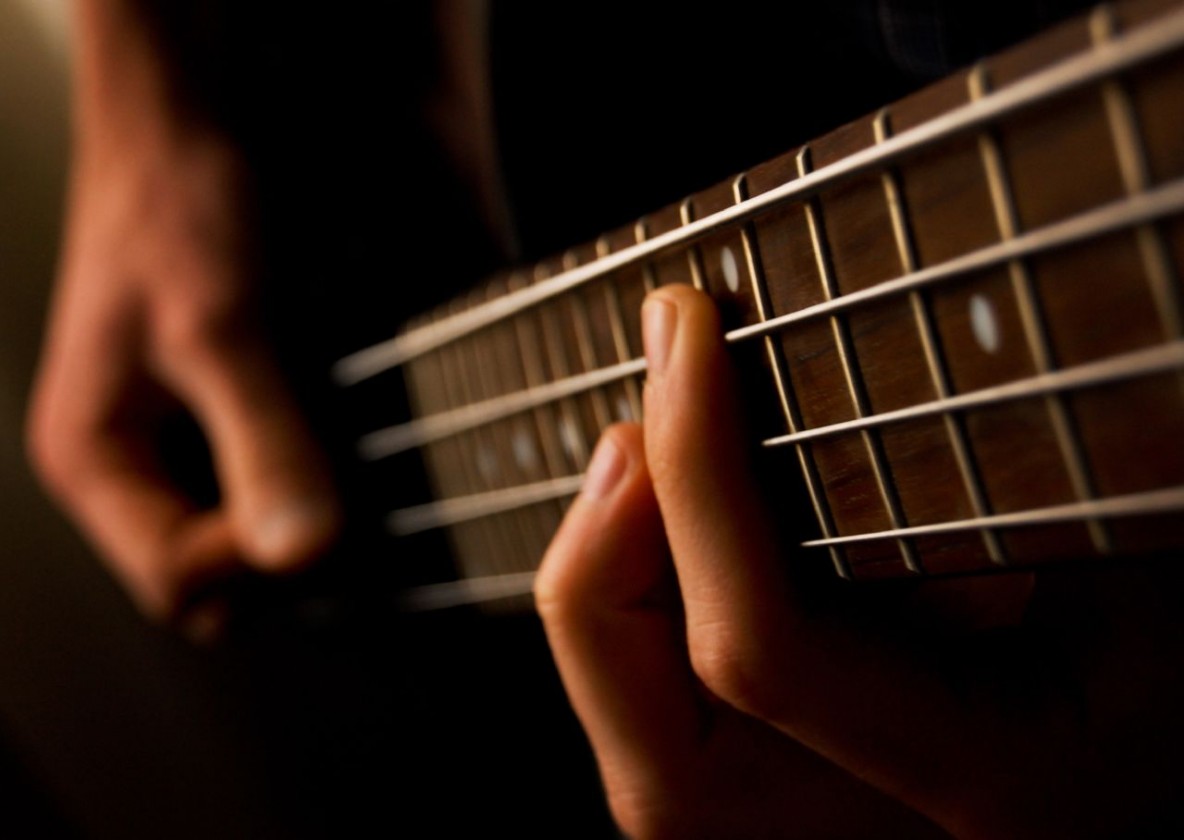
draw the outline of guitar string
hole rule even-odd
[[[806,541],[800,544],[805,548],[827,547],[854,543],[990,529],[1004,529],[1082,521],[1175,513],[1184,510],[1184,487],[1164,489],[967,519],[884,531]],[[426,611],[526,595],[531,592],[536,572],[521,572],[456,580],[412,587],[400,593],[396,600],[398,607],[410,611]]]
[[[731,344],[766,336],[802,322],[842,312],[858,306],[965,276],[1019,259],[1028,258],[1087,239],[1148,223],[1184,211],[1184,177],[1154,190],[1124,198],[1059,222],[908,274],[774,318],[727,332],[724,339]],[[369,433],[359,441],[359,452],[367,460],[375,460],[408,450],[604,385],[645,373],[645,359],[640,358],[419,418]]]
[[[333,366],[332,375],[342,385],[354,384],[407,361],[607,274],[653,258],[700,239],[723,228],[737,225],[790,200],[807,198],[840,181],[898,161],[901,157],[1055,97],[1138,66],[1184,45],[1184,10],[1176,10],[1127,34],[1068,59],[878,144],[740,203],[587,264],[561,272],[541,282],[446,317],[342,358]]]
[[[1077,502],[953,521],[911,526],[905,528],[833,537],[803,542],[802,546],[808,548],[976,530],[1053,524],[1085,520],[1175,513],[1184,509],[1184,487],[1175,486],[1156,490]]]
[[[1092,362],[1068,367],[999,385],[877,414],[775,437],[762,441],[765,447],[783,446],[929,416],[949,414],[1015,401],[1184,370],[1184,339]],[[461,497],[454,497],[394,511],[388,516],[387,523],[393,532],[403,536],[574,494],[578,491],[583,475],[573,475],[541,482]]]

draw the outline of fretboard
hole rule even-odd
[[[828,553],[839,575],[856,579],[970,572],[1170,549],[1184,546],[1184,177],[1184,10],[1176,0],[1144,0],[1105,7],[815,141],[549,260],[492,278],[465,298],[411,322],[395,339],[342,360],[336,373],[348,383],[400,366],[409,386],[416,418],[365,437],[360,448],[371,459],[418,451],[426,462],[436,498],[391,513],[389,524],[400,535],[445,527],[453,544],[462,580],[420,593],[425,606],[522,593],[579,484],[596,437],[612,422],[640,420],[644,366],[640,343],[639,304],[650,289],[670,283],[693,283],[718,301],[740,360],[760,451],[784,462],[784,480],[803,484],[817,527],[806,548]]]

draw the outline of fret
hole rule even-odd
[[[695,286],[695,271],[701,267],[694,255],[695,247],[694,243],[688,242],[656,256],[650,263],[655,287],[678,283]],[[669,205],[645,217],[645,230],[648,237],[653,238],[676,232],[693,224],[693,218],[684,214],[684,209],[690,206],[684,201]]]
[[[471,368],[474,372],[474,393],[482,400],[493,399],[514,391],[521,386],[513,375],[513,369],[497,364],[500,324],[472,337],[469,356]],[[538,480],[537,470],[531,471],[522,464],[516,452],[521,440],[522,416],[515,416],[489,425],[489,430],[497,457],[495,476],[491,483],[495,490],[502,491]],[[521,549],[508,559],[514,567],[530,566],[533,558],[540,556],[550,542],[553,530],[545,526],[538,511],[527,509],[517,513],[513,518],[523,537]],[[505,282],[494,282],[487,287],[482,298],[487,299],[505,294]]]
[[[354,383],[494,322],[635,261],[646,261],[700,236],[756,216],[775,205],[816,195],[826,187],[894,162],[949,137],[1046,104],[1050,98],[1091,85],[1098,80],[1138,66],[1177,49],[1184,41],[1184,12],[1176,11],[1164,14],[1154,25],[1143,26],[1122,40],[1121,47],[1101,53],[1072,55],[1050,66],[1046,55],[1039,62],[1041,69],[985,99],[894,137],[891,141],[832,162],[813,175],[759,195],[747,204],[696,222],[676,232],[655,236],[600,264],[552,278],[551,282],[488,306],[451,317],[428,328],[410,331],[339,361],[334,370],[335,379],[344,384]]]
[[[1150,165],[1132,100],[1126,85],[1116,77],[1102,82],[1102,92],[1124,186],[1128,194],[1135,195],[1146,191],[1151,186]],[[1178,284],[1162,233],[1156,225],[1146,224],[1136,229],[1139,248],[1147,277],[1161,322],[1165,338],[1172,339],[1184,335],[1180,294]],[[1099,6],[1090,17],[1091,36],[1098,47],[1108,44],[1116,35],[1117,23],[1113,9],[1108,6]]]
[[[1130,493],[1184,481],[1184,459],[1179,446],[1155,446],[1150,440],[1179,440],[1184,433],[1180,412],[1184,412],[1184,375],[1140,383],[1126,383],[1107,394],[1085,394],[1073,397],[1073,405],[1092,463],[1098,492],[1102,495]],[[1122,262],[1113,264],[1114,285],[1123,291],[1129,305],[1125,317],[1117,305],[1109,307],[1113,318],[1138,318],[1121,337],[1133,347],[1175,339],[1180,329],[1179,272],[1173,264],[1167,234],[1174,229],[1177,249],[1182,242],[1177,221],[1166,224],[1150,223],[1136,227],[1122,244]],[[1172,71],[1170,65],[1149,66],[1146,76],[1109,78],[1100,87],[1101,119],[1108,130],[1109,149],[1125,195],[1138,197],[1151,187],[1151,165],[1145,135],[1131,95],[1132,85],[1144,84],[1146,77]],[[1119,522],[1111,526],[1111,537],[1117,551],[1138,551],[1179,530],[1170,523]],[[1106,52],[1121,43],[1116,16],[1102,9],[1089,17],[1089,36],[1093,51]],[[1113,400],[1127,407],[1117,419],[1108,416]],[[1131,470],[1129,464],[1149,464],[1147,469]],[[1173,61],[1179,79],[1181,60]]]
[[[571,467],[571,471],[582,472],[586,467],[591,452],[581,415],[580,405],[575,396],[561,398],[559,405],[559,433],[561,445]],[[571,376],[564,337],[559,329],[558,316],[553,307],[536,309],[535,315],[543,337],[545,377],[548,382],[564,381]],[[546,266],[540,265],[535,268],[535,282],[545,279],[549,273]]]
[[[1111,238],[1113,234],[1148,221],[1167,218],[1184,212],[1184,177],[1136,197],[1094,208],[1075,217],[1063,220],[922,269],[911,275],[899,276],[841,296],[779,314],[765,322],[733,330],[728,335],[729,341],[744,341],[792,327],[796,329],[803,323],[856,310],[876,301],[885,301],[907,292],[941,284],[1017,260],[1032,259],[1092,240]]]
[[[554,458],[558,453],[548,453],[545,443],[546,409],[542,407],[509,417],[504,423],[510,436],[508,457],[515,465],[526,484],[536,484],[555,478],[551,466],[559,462],[549,462],[549,455]],[[505,322],[492,328],[492,340],[495,362],[501,377],[500,391],[505,395],[521,392],[527,386],[526,373],[518,340],[516,322]],[[545,549],[561,520],[563,511],[557,504],[538,504],[531,507],[530,514]],[[520,279],[512,276],[505,281],[505,288],[510,291]]]
[[[433,491],[437,498],[464,492],[463,460],[458,454],[459,444],[453,439],[426,448],[425,453],[432,478]],[[441,373],[442,361],[438,352],[420,358],[413,368],[416,399],[424,411],[437,411],[448,405],[448,396]],[[465,575],[484,572],[484,559],[487,555],[487,523],[479,523],[463,529],[449,529],[448,534],[460,572]]]
[[[499,567],[498,558],[506,541],[505,529],[491,520],[482,520],[463,530],[472,532],[468,553],[460,558],[466,576],[474,575],[478,576],[498,573]],[[460,436],[446,442],[448,455],[456,481],[453,492],[466,495],[479,491],[480,481],[473,466],[473,454],[476,448],[469,434]],[[445,406],[459,406],[465,403],[455,363],[457,348],[455,344],[441,349],[435,356],[440,369],[438,374]]]
[[[792,434],[801,429],[800,413],[790,380],[783,345],[767,334],[763,340],[787,429]],[[797,444],[795,450],[823,539],[830,539],[837,533],[830,508],[826,501],[817,467],[811,447]],[[751,222],[743,225],[740,230],[743,251],[760,322],[767,321],[773,311],[760,257],[755,230]],[[833,568],[841,578],[849,580],[852,576],[843,551],[838,546],[828,546]],[[748,199],[747,178],[742,174],[733,181],[734,198],[737,204]]]
[[[934,389],[939,401],[948,399],[952,393],[945,363],[932,321],[932,314],[921,291],[909,292],[909,300]],[[974,517],[980,519],[990,514],[985,491],[959,419],[950,412],[941,415]],[[913,273],[919,268],[897,171],[887,169],[880,175],[904,274]],[[1007,560],[998,537],[992,531],[984,530],[981,535],[991,562],[1004,566]],[[890,113],[884,108],[874,117],[873,128],[877,144],[885,142],[891,134]]]
[[[468,432],[459,438],[469,493],[488,492],[497,489],[496,458],[496,446],[489,426],[484,426]],[[512,559],[520,553],[525,536],[517,519],[496,517],[487,520],[492,538],[490,553],[486,560],[488,568],[496,575],[515,571]],[[474,359],[470,346],[473,339],[469,338],[452,344],[445,352],[445,371],[452,386],[454,395],[462,405],[477,402],[480,398],[476,386]]]
[[[419,357],[407,369],[408,391],[414,413],[419,415],[435,413],[444,409],[446,402],[442,378],[439,374],[438,352]],[[457,442],[450,440],[424,447],[423,454],[429,478],[429,484],[434,498],[446,498],[462,492],[458,484],[461,478],[460,462],[452,456]],[[447,530],[447,535],[458,574],[466,575],[481,571],[480,560],[484,555],[483,543],[485,523]],[[426,322],[429,316],[424,316],[421,320]]]
[[[729,331],[724,338],[733,345],[777,332],[800,337],[809,333],[809,323],[860,309],[870,302],[889,301],[902,293],[931,286],[1061,248],[1110,231],[1121,230],[1144,221],[1184,212],[1184,180],[1155,189],[1135,199],[1125,200],[955,258],[879,284],[816,303],[808,303],[765,321]],[[642,373],[645,359],[637,359],[555,382],[546,382],[546,374],[539,374],[542,384],[485,404],[463,406],[369,434],[359,444],[365,458],[379,458],[431,442],[498,419]]]
[[[621,363],[627,362],[633,358],[630,352],[626,330],[626,322],[622,308],[621,298],[617,285],[611,281],[603,283],[603,291],[616,357],[614,361]],[[635,378],[625,379],[623,385],[630,410],[630,417],[620,416],[622,420],[640,421],[642,416],[641,390]],[[600,237],[596,243],[597,258],[603,258],[611,252],[611,246],[608,237]]]
[[[702,253],[698,245],[692,244],[686,251],[692,286],[701,291],[706,290]],[[692,200],[689,196],[679,204],[679,214],[681,223],[685,226],[691,224],[695,219]]]
[[[827,548],[839,574],[862,580],[911,572],[943,574],[1097,553],[1095,532],[1115,554],[1178,545],[1184,483],[1184,354],[1178,268],[1184,264],[1184,150],[1175,116],[1184,78],[1184,47],[1184,9],[1126,36],[1131,6],[1058,29],[1038,57],[1017,50],[991,62],[992,92],[984,65],[813,143],[539,265],[532,281],[491,287],[486,300],[412,327],[398,340],[413,388],[453,389],[436,402],[417,398],[415,421],[366,437],[369,456],[425,445],[430,472],[460,470],[459,478],[437,482],[436,501],[396,511],[390,525],[403,533],[446,526],[460,551],[488,564],[506,559],[484,546],[535,546],[577,489],[592,440],[615,416],[637,417],[641,404],[640,302],[647,289],[672,282],[692,283],[717,300],[734,355],[759,353],[761,364],[738,368],[757,377],[741,395],[776,397],[777,431],[765,443],[793,446],[822,534],[807,544]],[[513,461],[523,425],[535,431],[536,461]],[[461,560],[495,589],[512,575]],[[442,598],[479,597],[461,587]]]
[[[644,261],[642,265],[642,274],[644,289],[647,294],[657,288],[657,281],[652,261]],[[634,243],[638,245],[644,244],[650,237],[649,222],[644,217],[636,222],[633,228]]]
[[[1013,294],[1018,304],[1029,351],[1038,374],[1051,372],[1055,367],[1051,345],[1028,265],[1023,260],[1017,259],[1008,263]],[[997,227],[1002,241],[1011,241],[1020,235],[1020,222],[1001,146],[993,132],[985,131],[978,135],[979,150],[990,190]],[[1075,497],[1082,501],[1088,501],[1096,495],[1080,439],[1064,399],[1059,394],[1049,394],[1045,399],[1045,406]],[[990,78],[985,64],[978,64],[968,77],[968,87],[971,98],[976,99],[986,95],[990,88]],[[1105,524],[1097,519],[1085,522],[1094,550],[1104,554],[1111,550],[1111,542]]]
[[[857,418],[868,414],[868,405],[861,376],[855,361],[854,346],[847,323],[838,315],[829,319],[835,347],[853,409]],[[871,431],[865,430],[860,432],[880,495],[893,530],[905,528],[905,520],[888,467],[880,438]],[[839,297],[819,204],[817,199],[810,199],[803,204],[824,300],[829,301]],[[915,573],[923,571],[913,543],[902,538],[897,543],[903,562],[908,570]],[[805,177],[811,169],[810,149],[804,145],[795,158],[799,177]]]
[[[744,228],[751,230],[751,222],[717,231],[702,238],[697,246],[702,272],[703,288],[716,302],[725,330],[761,323],[760,308],[752,290],[752,280],[742,238]],[[693,218],[709,216],[736,205],[736,178],[731,178],[697,194],[690,201]],[[780,417],[779,409],[773,413]]]
[[[644,354],[642,343],[640,313],[645,296],[656,286],[651,265],[638,263],[609,274],[605,279],[605,287],[610,287],[618,302],[614,310],[619,318],[625,350],[617,354],[623,361],[641,358]],[[607,260],[612,255],[636,245],[638,236],[644,236],[646,227],[644,220],[610,232],[601,237],[601,244],[597,244],[599,261]]]
[[[545,381],[545,374],[542,367],[542,349],[527,312],[513,320],[517,351],[523,369],[525,385],[528,389],[541,387]],[[553,479],[570,473],[565,464],[563,452],[555,431],[558,427],[555,408],[548,401],[533,407],[544,455],[547,474]],[[526,281],[520,274],[510,279],[511,287],[525,285]]]
[[[583,289],[567,295],[568,315],[573,325],[580,369],[572,372],[575,374],[593,371],[599,367],[591,330],[587,305],[584,301]],[[589,395],[595,420],[594,428],[598,436],[612,421],[612,415],[605,392],[601,388],[590,390]],[[564,269],[569,270],[579,264],[579,259],[572,250],[564,254]]]
[[[1164,340],[1163,313],[1148,278],[1145,239],[1136,227],[1073,248],[1032,258],[1029,263],[1044,309],[1051,350],[1058,365],[1070,365],[1158,344]],[[1028,214],[1036,225],[1075,209],[1079,202],[1103,200],[1113,195],[1138,199],[1150,193],[1130,190],[1131,162],[1135,156],[1118,147],[1115,135],[1115,96],[1107,96],[1104,79],[1099,85],[1059,104],[1065,115],[1054,125],[1052,112],[1040,120],[1038,113],[1000,125],[999,134],[1007,149],[1017,206],[1022,205],[1026,189]],[[1178,447],[1169,445],[1150,451],[1145,441],[1180,439],[1180,385],[1167,380],[1123,384],[1103,392],[1086,392],[1065,397],[1091,480],[1092,495],[1102,497],[1146,489],[1180,480],[1184,470]],[[1049,168],[1051,160],[1064,161],[1066,154],[1056,154],[1067,129],[1075,139],[1070,151],[1095,150],[1088,160],[1090,178],[1065,179]],[[1127,552],[1147,543],[1145,534],[1131,523],[1107,523],[1106,534],[1110,550]],[[1124,38],[1098,46],[1098,16],[1074,26],[1074,47],[1097,55],[1119,48]],[[1036,192],[1049,192],[1049,182],[1070,181],[1059,200],[1035,199]],[[1145,71],[1151,76],[1171,69],[1155,64]],[[1174,222],[1165,221],[1160,230],[1170,230]],[[1007,84],[1007,75],[997,75],[998,83]],[[1124,77],[1119,83],[1123,88],[1131,81]],[[1172,59],[1178,73],[1180,60]],[[1173,132],[1178,145],[1178,126]]]

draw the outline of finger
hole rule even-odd
[[[724,344],[714,307],[705,296],[688,287],[668,286],[653,293],[643,308],[643,325],[648,368],[645,396],[645,450],[684,599],[691,659],[698,674],[724,700],[771,723],[847,769],[936,816],[948,816],[976,794],[959,781],[969,763],[996,780],[1031,751],[1028,728],[1012,726],[1006,738],[991,701],[968,682],[960,696],[907,647],[888,643],[850,626],[814,619],[798,607],[751,479]]]
[[[665,538],[645,464],[640,429],[632,424],[609,428],[594,454],[584,491],[571,508],[536,578],[536,601],[569,696],[596,753],[615,818],[629,836],[706,836],[737,837],[780,833],[807,836],[863,836],[870,831],[917,838],[933,836],[933,828],[894,802],[770,727],[706,700],[690,667]]]
[[[267,571],[292,571],[316,557],[334,537],[340,524],[340,513],[325,456],[311,433],[266,342],[241,301],[234,299],[159,319],[158,359],[163,376],[192,410],[209,438],[223,499],[246,562]]]
[[[583,490],[570,509],[543,562],[535,586],[536,601],[566,689],[597,754],[610,796],[654,789],[655,779],[675,785],[674,776],[689,764],[704,727],[704,712],[688,661],[664,536],[645,464],[640,427],[620,424],[606,431],[592,459]],[[616,803],[619,819],[638,809],[639,802]]]
[[[749,457],[745,448],[740,418],[716,310],[707,297],[686,286],[669,286],[649,296],[642,310],[648,368],[645,390],[645,439],[647,459],[678,571],[679,584],[686,607],[692,652],[708,657],[715,644],[726,642],[723,634],[755,639],[780,632],[789,595],[782,572],[774,561],[775,545],[752,481],[743,466]],[[737,613],[735,604],[744,602],[749,609]]]
[[[115,308],[88,306],[88,318],[76,318],[76,310],[64,304],[53,322],[29,420],[30,455],[43,482],[79,525],[143,613],[158,620],[177,620],[197,589],[238,569],[226,520],[214,514],[200,514],[164,477],[155,458],[146,429],[128,414],[127,402],[142,406],[152,401],[138,383],[135,330],[125,309],[118,315]]]

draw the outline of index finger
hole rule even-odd
[[[1030,779],[1043,768],[1052,779],[1064,757],[1053,734],[1040,731],[1040,720],[1010,720],[988,680],[968,680],[955,691],[941,671],[938,658],[847,624],[806,614],[788,583],[784,563],[750,473],[725,344],[714,307],[706,296],[688,287],[671,285],[650,294],[642,314],[649,374],[645,391],[645,450],[684,599],[691,660],[701,679],[725,701],[772,724],[829,759],[955,829],[966,814],[986,813],[1003,798],[1016,807],[1039,808],[1041,792],[1014,789],[1017,767]],[[968,765],[988,784],[969,783],[965,777]]]

